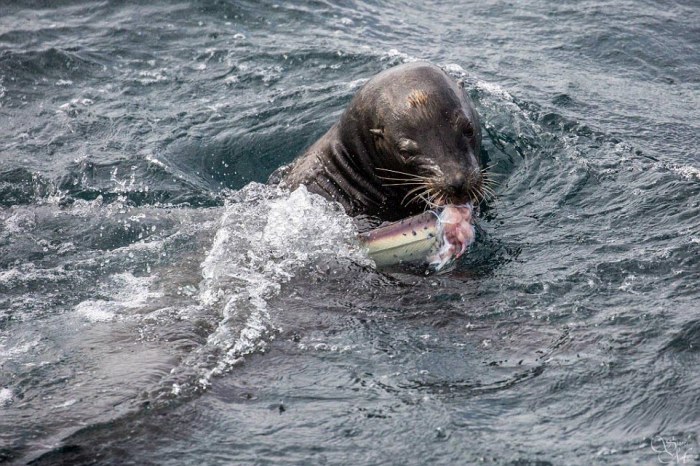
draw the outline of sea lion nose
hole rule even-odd
[[[469,177],[466,173],[462,172],[455,172],[449,179],[448,185],[451,192],[458,196],[466,194],[469,188]]]
[[[451,194],[453,203],[460,204],[469,201],[474,195],[474,189],[472,188],[479,186],[479,182],[480,172],[477,170],[471,170],[467,171],[456,171],[452,173],[448,180],[448,188]]]

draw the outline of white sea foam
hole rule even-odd
[[[136,167],[132,165],[128,179],[119,179],[119,170],[117,166],[112,170],[110,179],[114,184],[114,191],[118,193],[128,193],[134,190],[136,183],[136,177],[135,171]]]
[[[509,92],[499,85],[494,83],[487,82],[482,80],[477,80],[474,85],[479,89],[493,95],[505,100],[509,101],[513,101],[513,97]]]
[[[59,111],[67,112],[71,110],[74,110],[80,107],[86,107],[92,105],[94,102],[94,100],[87,98],[75,98],[59,106]]]
[[[301,187],[290,194],[267,186],[251,184],[234,195],[227,204],[220,226],[207,257],[202,264],[203,281],[200,286],[199,300],[203,306],[220,310],[221,320],[201,351],[221,354],[215,366],[208,369],[200,378],[199,384],[206,389],[211,376],[225,371],[242,357],[255,351],[264,351],[275,329],[268,305],[270,299],[278,294],[281,288],[302,266],[327,257],[339,258],[358,263],[369,264],[369,260],[360,248],[352,221],[335,205]]]
[[[53,409],[63,409],[72,406],[78,402],[78,400],[76,399],[69,399],[64,402],[52,406]]]
[[[237,83],[240,81],[240,77],[237,75],[229,75],[224,79],[224,83],[228,85],[232,85]]]
[[[360,87],[366,83],[369,79],[367,78],[361,78],[349,82],[347,85],[349,89],[356,89]]]
[[[6,87],[3,86],[3,84],[4,76],[0,76],[0,109],[2,106],[2,99],[6,94]]]
[[[147,154],[145,158],[149,163],[157,166],[164,169],[166,168],[166,165],[155,156],[150,154]]]
[[[676,173],[687,179],[691,180],[693,179],[700,180],[700,169],[692,166],[686,165],[681,166],[675,165],[670,167],[671,170]]]
[[[407,63],[421,60],[419,58],[412,56],[406,53],[400,51],[396,49],[389,49],[381,58],[382,60],[391,59],[400,59],[402,63]]]
[[[8,270],[0,272],[0,285],[9,287],[20,286],[31,281],[41,281],[45,283],[55,283],[65,278],[67,274],[63,266],[58,266],[54,268],[42,269],[37,267],[32,263],[25,263]]]
[[[8,388],[0,388],[0,407],[5,406],[11,403],[13,399],[13,392]]]
[[[458,65],[459,64],[449,63],[451,64],[447,64],[443,65],[443,68],[446,72],[454,74],[462,75],[466,75],[466,71],[464,70],[462,66]]]
[[[108,294],[110,299],[86,300],[75,306],[74,311],[83,318],[91,322],[107,322],[115,319],[130,310],[143,308],[149,301],[161,297],[163,292],[149,290],[153,277],[137,277],[129,272],[112,275],[103,286],[103,293]]]
[[[161,68],[161,69],[154,71],[145,70],[138,73],[139,78],[135,80],[143,84],[152,84],[168,80],[167,72],[168,73],[167,68]]]
[[[88,300],[80,303],[75,307],[75,312],[91,322],[107,322],[113,320],[116,315],[115,309],[118,309],[118,305],[104,300]]]
[[[14,234],[20,234],[28,232],[32,230],[36,227],[36,216],[34,212],[23,209],[17,209],[12,215],[5,219],[4,224],[7,231]]]

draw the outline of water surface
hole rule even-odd
[[[700,460],[700,157],[697,152],[700,130],[700,9],[691,1],[436,2],[308,1],[162,2],[149,6],[119,2],[0,2],[0,462],[42,464],[571,464],[692,463]],[[290,194],[262,184],[273,170],[290,161],[331,126],[357,89],[376,72],[412,60],[429,60],[464,81],[482,119],[484,153],[498,176],[497,199],[482,207],[476,244],[451,274],[436,276],[378,273],[357,244],[353,223],[339,208],[302,190]]]

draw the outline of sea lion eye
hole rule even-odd
[[[399,141],[398,146],[398,150],[400,154],[404,152],[410,155],[418,151],[418,146],[416,142],[408,138],[404,138]]]
[[[410,161],[414,157],[418,150],[418,146],[416,142],[410,139],[406,138],[402,138],[398,143],[397,151],[400,156],[406,161]]]
[[[473,125],[465,124],[462,129],[464,136],[465,136],[470,139],[474,137],[474,130],[472,126]]]
[[[475,131],[471,121],[467,118],[465,114],[458,112],[455,118],[453,127],[456,133],[461,133],[464,137],[468,139],[472,139],[475,135]]]

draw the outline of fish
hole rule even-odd
[[[473,207],[470,203],[463,205],[447,205],[373,229],[360,235],[360,241],[379,270],[401,265],[428,266],[427,271],[440,272],[448,270],[468,249],[475,239],[475,232],[473,224]]]

